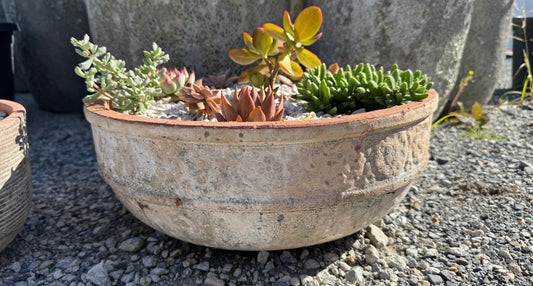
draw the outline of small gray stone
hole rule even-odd
[[[383,248],[387,246],[389,241],[389,238],[385,235],[381,229],[374,225],[371,225],[367,227],[367,236],[370,240],[373,245],[378,248]]]
[[[291,277],[289,283],[290,281],[290,285],[293,286],[299,286],[300,284],[300,279],[296,277]]]
[[[503,258],[508,260],[512,260],[512,258],[511,254],[507,251],[502,249],[503,250],[499,250],[498,255]]]
[[[147,286],[151,284],[152,282],[151,278],[146,276],[140,278],[139,283],[143,286]]]
[[[428,263],[424,260],[420,260],[417,264],[418,268],[419,268],[423,270],[428,268],[429,267]]]
[[[20,281],[18,282],[17,282],[13,285],[16,286],[28,286],[28,283],[25,281]],[[2,119],[0,116],[0,120]]]
[[[57,280],[61,279],[64,275],[64,273],[60,270],[62,269],[58,269],[52,273],[52,277],[56,280]]]
[[[302,279],[302,286],[318,286],[320,285],[318,281],[317,281],[312,277],[308,276]]]
[[[149,268],[155,267],[157,264],[157,258],[154,256],[145,256],[143,257],[142,258],[142,263],[144,267]]]
[[[269,252],[265,251],[259,251],[257,257],[257,261],[259,264],[264,266],[267,262],[269,258]]]
[[[149,272],[152,274],[157,275],[161,276],[159,275],[164,275],[170,272],[168,271],[170,270],[163,268],[154,268]]]
[[[324,260],[328,263],[332,263],[338,260],[339,258],[339,256],[337,254],[330,252],[327,253],[323,255],[325,256],[323,256]]]
[[[438,250],[433,248],[429,248],[431,249],[426,249],[425,253],[425,257],[431,258],[435,258],[438,257]]]
[[[522,269],[521,268],[518,264],[514,263],[512,263],[508,265],[509,270],[515,274],[520,274],[522,273]]]
[[[275,268],[272,260],[269,260],[265,266],[263,271],[266,272],[267,272]]]
[[[465,266],[469,264],[469,263],[466,259],[462,258],[459,258],[454,261],[457,263],[457,264]]]
[[[77,276],[72,274],[67,274],[61,278],[63,279],[62,280],[66,282],[71,282],[75,280],[76,278],[77,280]]]
[[[208,261],[203,261],[205,262],[202,262],[193,266],[193,269],[195,269],[207,272],[209,271],[209,268],[210,266]]]
[[[304,265],[304,269],[309,270],[317,269],[320,268],[320,263],[313,259],[309,259],[305,261]]]
[[[353,268],[346,263],[341,261],[337,263],[337,266],[342,270],[345,272],[346,272],[352,269]]]
[[[440,270],[437,268],[430,266],[428,267],[424,270],[424,273],[429,274],[440,274]]]
[[[407,248],[405,251],[407,256],[412,256],[410,257],[417,258],[418,256],[418,250],[415,248]]]
[[[442,270],[440,273],[441,276],[447,281],[454,281],[455,279],[456,274],[454,272],[447,270]]]
[[[55,264],[55,261],[53,260],[47,260],[40,263],[38,268],[41,270],[50,268],[51,267]]]
[[[87,272],[86,277],[89,281],[97,285],[98,286],[104,286],[111,285],[111,282],[107,271],[104,267],[104,261],[101,261],[101,262],[95,265]]]
[[[228,263],[226,265],[225,263],[223,267],[222,268],[222,273],[228,273],[233,269],[233,265]]]
[[[346,272],[345,275],[346,282],[349,284],[355,284],[357,280],[357,279],[356,275],[355,270],[350,270]]]
[[[296,264],[297,263],[297,259],[288,251],[283,251],[279,258],[280,258],[281,262],[288,265]]]
[[[385,260],[386,261],[388,266],[392,268],[396,268],[401,271],[403,271],[406,267],[407,262],[405,258],[404,257],[393,255],[395,256],[386,257]]]
[[[338,279],[334,276],[330,274],[329,274],[327,269],[320,271],[316,276],[319,282],[324,285],[337,285],[337,281]]]
[[[120,278],[124,272],[123,270],[115,270],[117,271],[110,272],[109,275],[115,282],[120,280]]]
[[[224,286],[225,284],[225,282],[224,281],[220,279],[215,276],[209,276],[211,277],[207,277],[204,281],[204,284],[208,286]]]
[[[451,247],[447,249],[447,252],[453,255],[458,257],[462,257],[464,255],[465,251],[466,250],[461,247]]]
[[[364,285],[364,280],[363,271],[364,271],[362,267],[361,266],[357,266],[352,269],[346,272],[345,277],[346,281],[350,284],[353,284]]]
[[[11,266],[11,268],[15,273],[19,273],[22,267],[21,266],[20,262],[16,261],[18,262],[14,262]]]
[[[122,276],[121,278],[121,282],[125,283],[129,283],[129,282],[133,281],[134,277],[134,273],[132,271],[131,273],[127,273]]]
[[[143,248],[145,241],[144,239],[136,237],[125,240],[119,244],[119,250],[129,252],[136,252]]]
[[[412,267],[410,268],[415,268],[417,265],[417,261],[414,257],[410,256],[408,257],[407,258],[407,266]]]
[[[397,281],[398,281],[398,277],[397,276],[392,269],[388,268],[383,270],[378,273],[378,278],[382,280]]]
[[[373,245],[369,245],[365,250],[365,260],[368,264],[372,264],[378,261],[379,259],[379,254],[377,250]]]
[[[480,229],[473,231],[472,236],[473,237],[480,237],[485,235],[484,231]]]
[[[300,255],[300,260],[302,260],[306,259],[309,255],[309,251],[307,249],[303,249]]]
[[[440,275],[428,274],[430,275],[426,275],[428,276],[428,280],[433,284],[439,285],[437,284],[443,284],[444,282]]]

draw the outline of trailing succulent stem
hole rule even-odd
[[[150,102],[153,102],[154,95],[161,94],[159,76],[164,72],[157,69],[158,65],[168,62],[169,58],[154,42],[153,46],[153,50],[149,52],[144,52],[145,59],[144,64],[133,70],[126,70],[124,60],[118,60],[113,56],[107,52],[105,47],[99,47],[90,42],[90,37],[86,34],[81,41],[71,37],[71,43],[76,49],[76,53],[87,59],[75,68],[75,73],[79,76],[85,79],[87,91],[91,93],[82,100],[86,103],[92,103],[99,99],[109,102],[111,109],[119,112],[131,114],[142,114]]]
[[[307,110],[317,112],[324,112],[332,115],[341,114],[349,114],[358,109],[363,108],[369,110],[382,109],[423,99],[427,97],[432,84],[429,77],[422,75],[420,71],[413,72],[409,70],[401,71],[395,64],[390,71],[384,72],[382,67],[378,69],[369,64],[360,64],[352,69],[349,65],[344,69],[334,65],[328,69],[324,63],[322,65],[305,73],[302,79],[297,85],[299,94],[295,97],[308,102]]]
[[[236,88],[231,103],[223,95],[220,105],[211,104],[215,116],[219,122],[233,121],[242,122],[253,122],[276,121],[281,121],[284,112],[283,103],[283,96],[280,96],[280,101],[276,108],[275,98],[273,92],[269,87],[266,91],[261,87],[259,94],[254,87],[242,86],[240,91]]]
[[[300,64],[310,69],[317,67],[321,63],[318,57],[304,47],[312,44],[321,37],[322,33],[318,33],[322,23],[322,11],[317,7],[313,6],[305,9],[299,14],[293,24],[287,11],[285,11],[283,19],[283,28],[271,23],[264,24],[263,27],[256,28],[251,36],[247,33],[243,33],[244,43],[248,49],[233,49],[229,51],[228,56],[236,63],[242,65],[256,64],[257,65],[243,72],[239,78],[239,82],[244,83],[249,82],[256,87],[264,87],[269,86],[273,91],[275,81],[280,71],[294,79],[300,79],[303,74],[303,70]]]

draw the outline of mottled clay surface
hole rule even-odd
[[[31,207],[32,193],[32,189],[30,165],[26,127],[26,112],[23,106],[15,102],[4,100],[0,100],[0,111],[7,112],[8,116],[0,122],[0,250],[2,250],[15,238],[22,228],[27,218]]]
[[[108,47],[111,52],[118,58],[124,59],[131,66],[135,66],[141,63],[143,51],[151,49],[154,41],[172,57],[169,65],[180,68],[184,66],[194,70],[202,76],[206,76],[230,68],[235,71],[241,68],[230,60],[227,54],[231,48],[245,48],[242,36],[243,32],[252,33],[255,28],[261,26],[267,22],[281,23],[283,12],[289,9],[289,0],[258,1],[230,0],[204,0],[196,1],[162,0],[153,1],[137,0],[120,1],[112,0],[85,0],[89,17],[89,21],[94,42]]]
[[[336,0],[326,1],[308,0],[307,5],[317,5],[322,9],[324,16],[322,32],[324,36],[309,48],[319,56],[321,60],[329,64],[336,62],[342,65],[348,64],[353,65],[365,62],[382,65],[386,68],[390,68],[394,64],[398,64],[401,69],[407,69],[420,70],[429,75],[435,83],[434,88],[439,91],[442,98],[448,98],[457,77],[469,28],[474,0],[438,1],[433,0],[371,1],[354,1]],[[443,108],[442,104],[439,109]]]
[[[409,186],[421,173],[427,165],[431,116],[437,105],[438,97],[433,91],[428,99],[389,109],[331,119],[266,123],[223,123],[189,122],[150,119],[125,115],[104,109],[100,104],[86,108],[86,117],[92,126],[100,174],[111,185],[117,196],[130,211],[145,223],[169,235],[198,244],[219,248],[247,250],[268,250],[293,248],[330,241],[353,233],[382,217],[403,198]]]
[[[464,51],[460,69],[455,88],[448,98],[448,102],[452,101],[458,91],[461,80],[468,75],[469,71],[474,71],[474,81],[469,83],[463,91],[459,99],[468,110],[476,101],[484,105],[492,97],[498,81],[498,76],[501,74],[504,67],[505,54],[509,40],[509,32],[511,28],[511,19],[514,0],[503,0],[497,1],[475,0],[474,9],[472,15],[472,21]]]

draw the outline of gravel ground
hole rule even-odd
[[[219,250],[189,244],[167,236],[146,226],[131,215],[114,196],[112,191],[98,176],[89,123],[80,115],[53,114],[38,110],[30,95],[20,95],[16,98],[28,109],[30,149],[34,188],[34,206],[24,228],[14,242],[0,254],[0,285],[310,285],[533,285],[533,106],[509,106],[487,109],[491,120],[487,125],[488,132],[504,136],[505,141],[483,139],[476,143],[472,137],[462,137],[463,127],[440,125],[432,131],[431,150],[432,157],[427,169],[397,209],[370,227],[345,238],[321,245],[285,251],[259,252],[242,252]]]

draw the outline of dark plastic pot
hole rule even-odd
[[[516,72],[520,69],[520,67],[524,62],[524,56],[525,44],[524,39],[528,41],[529,55],[529,59],[530,63],[533,63],[533,58],[532,54],[533,50],[533,17],[528,17],[524,18],[512,18],[513,28],[513,55],[512,59],[513,73],[512,88],[515,90],[522,90],[524,82],[527,76],[527,70],[524,66],[515,77]],[[526,33],[524,35],[524,31],[522,27],[524,20],[525,22],[525,29]]]
[[[0,23],[0,99],[14,100],[14,69],[13,65],[14,61],[13,52],[13,43],[14,41],[13,32],[18,30],[18,26],[14,23]]]

